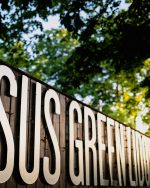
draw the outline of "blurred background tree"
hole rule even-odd
[[[26,71],[54,86],[66,93],[86,102],[92,106],[99,109],[117,119],[133,127],[138,123],[137,121],[139,117],[142,119],[143,123],[150,124],[150,31],[150,1],[144,0],[128,0],[124,2],[124,0],[57,0],[0,0],[0,59]],[[45,31],[42,26],[42,22],[47,20],[49,15],[59,15],[61,27],[57,29],[52,29]],[[29,40],[25,39],[28,35]]]

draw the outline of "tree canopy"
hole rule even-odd
[[[138,0],[129,0],[125,2],[122,0],[68,0],[48,0],[44,1],[38,0],[0,0],[0,58],[7,62],[12,64],[55,86],[65,92],[71,95],[78,96],[82,99],[87,97],[90,98],[90,105],[99,108],[99,101],[103,101],[102,111],[121,121],[125,122],[132,126],[136,124],[136,118],[140,115],[145,123],[150,123],[150,111],[149,107],[150,103],[150,27],[150,2],[146,0],[136,1]],[[49,15],[59,15],[60,18],[61,28],[45,31],[43,30],[41,20],[47,20]],[[26,41],[23,34],[32,34],[31,41]],[[28,54],[28,44],[33,50]],[[39,29],[41,32],[34,32]]]

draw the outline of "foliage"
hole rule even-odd
[[[30,60],[29,56],[25,50],[24,49],[24,44],[21,42],[17,42],[13,45],[5,46],[6,47],[2,46],[0,48],[0,60],[4,61],[4,62],[12,65],[25,71],[28,71],[30,66]]]
[[[88,76],[78,71],[74,72],[74,64],[71,64],[73,69],[67,72],[68,68],[65,65],[66,61],[70,58],[76,49],[80,44],[76,39],[73,39],[71,34],[63,29],[58,31],[59,30],[46,31],[44,35],[40,39],[34,52],[36,55],[34,62],[34,73],[36,72],[40,74],[40,78],[42,78],[51,84],[53,84],[58,88],[62,90],[64,89],[65,93],[76,96],[83,100],[89,95],[90,100],[90,104],[96,108],[100,109],[99,100],[103,101],[103,105],[102,109],[105,113],[110,115],[115,118],[132,126],[135,127],[136,119],[141,112],[143,112],[142,115],[143,121],[144,119],[147,124],[150,120],[149,111],[149,100],[145,99],[148,93],[148,88],[140,85],[142,84],[149,71],[148,65],[150,60],[146,60],[141,66],[134,69],[134,71],[128,73],[123,70],[116,74],[115,68],[109,65],[109,61],[105,61],[101,62],[101,71],[94,72],[93,76],[89,76],[89,80],[88,81],[76,86],[74,83],[68,84],[72,81],[70,77],[76,76],[76,80],[77,79],[82,77],[82,82]],[[66,84],[66,87],[62,88],[62,83]],[[65,69],[66,74],[62,74]],[[80,83],[80,80],[75,81]],[[83,71],[85,71],[86,67],[85,68]]]
[[[37,28],[42,29],[42,25],[39,18],[41,18],[46,19],[52,6],[52,1],[50,0],[2,0],[0,2],[0,26],[1,30],[0,34],[0,38],[3,41],[10,43],[11,42],[12,43],[20,40],[20,39],[24,33],[29,33],[34,32]]]
[[[69,72],[72,70],[79,73],[72,76],[72,74],[67,75],[68,80],[70,83],[66,83],[61,82],[62,87],[63,87],[68,91],[67,84],[70,88],[71,85],[80,86],[80,84],[87,83],[91,77],[92,77],[98,72],[102,72],[102,65],[103,61],[107,61],[110,66],[114,67],[117,73],[123,70],[132,72],[134,68],[142,66],[143,61],[149,57],[150,51],[150,39],[149,14],[149,10],[150,3],[147,1],[134,1],[129,7],[128,11],[119,11],[118,6],[113,6],[114,1],[106,1],[105,5],[101,6],[98,4],[102,1],[91,1],[90,5],[87,5],[87,10],[83,4],[82,9],[79,5],[79,10],[74,11],[76,6],[72,3],[69,8],[65,7],[68,11],[64,14],[66,26],[67,28],[67,21],[69,26],[74,22],[74,28],[72,25],[72,32],[78,37],[81,44],[75,51],[66,63],[67,71]],[[80,16],[80,20],[82,20],[82,10],[86,11],[86,15],[90,16],[85,16],[84,25],[79,27],[75,27],[76,16],[68,16],[76,13]],[[62,74],[66,75],[65,69]],[[85,4],[90,1],[84,1],[84,5]],[[97,11],[98,7],[101,7],[98,12]],[[118,5],[121,2],[117,1]],[[83,80],[82,75],[85,75]],[[94,13],[91,12],[96,9]],[[75,3],[78,1],[72,1]],[[76,81],[80,79],[80,82]]]
[[[149,63],[150,45],[150,1],[144,0],[136,1],[138,0],[126,1],[126,9],[122,9],[123,0],[70,0],[49,0],[45,1],[37,0],[0,0],[0,26],[1,30],[0,35],[0,58],[10,63],[31,73],[35,76],[55,86],[68,94],[78,96],[83,99],[88,95],[91,99],[91,105],[95,107],[99,108],[99,100],[103,101],[103,111],[108,114],[119,120],[127,123],[134,127],[137,116],[142,113],[143,119],[146,123],[150,123],[150,111],[149,107],[150,103],[150,67]],[[41,35],[33,34],[36,29],[42,30],[41,18],[46,20],[49,15],[54,15],[59,13],[61,23],[66,29],[62,28],[58,30],[44,31]],[[31,46],[33,50],[29,55],[27,52],[27,41],[22,37],[29,32],[33,37],[32,41],[37,42],[36,47]]]
[[[136,118],[140,112],[144,108],[146,112],[143,112],[143,118],[148,123],[150,120],[147,110],[149,111],[149,99],[145,99],[146,95],[148,97],[150,92],[149,81],[149,67],[142,64],[149,58],[150,50],[150,22],[149,18],[150,14],[150,2],[145,0],[139,1],[133,0],[131,4],[128,4],[129,8],[125,11],[120,8],[121,1],[112,1],[106,0],[105,3],[102,1],[78,1],[74,0],[67,4],[65,3],[60,5],[61,21],[65,26],[80,42],[80,46],[76,48],[72,55],[67,60],[64,67],[61,71],[59,78],[56,83],[57,85],[61,85],[61,89],[70,94],[77,93],[84,97],[88,95],[93,97],[92,105],[98,106],[98,100],[104,101],[103,111],[110,114],[114,117],[133,126],[135,125]]]
[[[52,86],[58,79],[62,79],[64,78],[59,78],[62,68],[74,49],[78,46],[79,42],[75,39],[72,38],[70,33],[65,29],[56,30],[54,29],[52,30],[43,32],[43,35],[41,35],[34,51],[35,56],[33,62],[32,66],[33,67],[33,72],[39,75],[41,79],[51,83]],[[58,84],[57,87],[59,87]]]

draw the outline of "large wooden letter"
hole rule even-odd
[[[5,168],[1,171],[0,172],[0,183],[4,183],[5,182],[9,179],[12,174],[14,165],[14,144],[12,132],[10,127],[9,122],[5,113],[5,110],[3,106],[1,98],[0,99],[0,122],[5,135],[7,147],[7,155],[6,164]],[[1,65],[0,68],[0,80],[1,80],[3,76],[6,76],[8,79],[10,83],[10,95],[16,97],[17,95],[17,83],[14,75],[12,71],[8,67]]]
[[[136,144],[137,158],[138,175],[139,185],[142,186],[144,185],[144,175],[145,177],[144,172],[144,158],[143,154],[142,141],[141,134],[137,132],[136,133]]]
[[[110,119],[112,118],[107,118],[107,132],[108,136],[107,134],[108,138],[108,152],[109,158],[108,156],[109,162],[109,168],[110,174],[111,186],[115,186],[117,185],[117,181],[113,179],[113,174],[114,176],[113,171],[113,167],[112,156],[114,152],[115,154],[115,149],[113,144],[112,141],[113,140],[112,137],[112,130],[111,132],[112,128],[110,127],[114,126],[114,120]]]
[[[19,168],[21,177],[24,182],[28,184],[32,184],[37,180],[39,173],[39,165],[40,153],[40,131],[41,113],[41,84],[37,82],[36,85],[36,97],[35,116],[35,124],[34,143],[34,166],[32,172],[27,172],[26,166],[27,148],[27,110],[28,92],[28,78],[25,76],[23,76],[22,79],[22,84],[21,103],[21,108],[20,127],[20,133],[19,152]]]
[[[108,179],[104,179],[103,171],[105,170],[105,171],[108,169],[103,169],[104,165],[102,165],[106,162],[104,160],[106,160],[106,158],[103,160],[103,157],[102,152],[106,152],[106,146],[103,142],[102,144],[102,121],[105,122],[106,122],[106,116],[102,114],[98,113],[97,116],[97,123],[98,139],[98,146],[99,162],[99,171],[100,185],[103,186],[107,186],[109,185],[109,181]]]
[[[89,149],[91,149],[93,154],[93,168],[94,180],[94,184],[96,187],[97,183],[97,153],[95,145],[96,143],[96,126],[95,117],[93,112],[90,108],[86,107],[84,107],[84,125],[85,141],[85,159],[86,175],[86,185],[90,185],[90,172],[89,163],[92,163],[92,161],[89,160]],[[92,137],[93,138],[89,139],[89,117],[91,121],[91,122],[92,130],[91,128],[92,133]]]
[[[142,136],[142,147],[143,151],[144,165],[144,169],[145,175],[146,185],[149,186],[150,186],[150,149],[149,151],[150,145],[150,139],[148,137],[144,136]]]
[[[131,135],[131,128],[129,127],[127,127],[127,136],[128,152],[128,156],[129,172],[129,176],[130,186],[138,186],[137,173],[137,163],[136,150],[135,135],[135,133],[133,129],[132,132],[132,137]],[[135,176],[135,180],[133,180],[133,170],[132,165],[133,167],[132,163],[133,163],[132,159],[131,146],[131,141],[133,144],[133,156],[135,168],[134,167]],[[132,141],[131,139],[132,138]]]
[[[119,122],[115,122],[115,132],[116,148],[117,163],[118,173],[119,185],[122,186],[122,185],[126,186],[126,167],[125,154],[125,150],[124,139],[125,141],[124,134],[123,125],[118,123]],[[122,176],[123,178],[123,182],[125,183],[122,183]]]
[[[82,123],[82,115],[80,107],[78,103],[74,101],[72,101],[70,105],[69,112],[69,167],[70,177],[75,186],[80,184],[84,185],[84,180],[83,163],[83,141],[77,140],[74,141],[74,112],[76,109],[78,116],[78,123]],[[74,157],[75,153],[74,149],[75,147],[78,148],[78,152],[79,160],[78,158],[79,166],[79,172],[78,176],[75,175],[74,168]]]
[[[57,182],[60,176],[60,153],[58,141],[55,133],[54,128],[52,124],[52,121],[50,117],[49,106],[50,100],[53,99],[55,103],[55,113],[60,114],[60,103],[59,98],[57,94],[54,90],[50,89],[46,92],[45,96],[44,107],[45,118],[47,125],[49,133],[51,137],[52,142],[54,147],[55,157],[55,171],[52,175],[49,171],[49,159],[48,157],[44,157],[43,162],[43,170],[45,179],[48,184],[53,185]]]

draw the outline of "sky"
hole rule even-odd
[[[55,15],[57,16],[48,16],[48,20],[49,21],[45,22],[41,20],[43,25],[43,28],[46,30],[52,29],[56,29],[60,27],[61,25],[59,19],[59,15]],[[122,0],[121,4],[120,5],[120,9],[122,9],[127,10],[130,4],[125,3],[125,0]]]
[[[48,16],[48,17],[47,21],[44,21],[38,17],[37,18],[40,22],[41,20],[44,30],[57,29],[61,26],[59,18],[59,15],[54,15],[56,16]],[[147,131],[148,127],[146,124],[143,124],[140,113],[138,117],[137,116],[136,125],[136,129],[143,133],[145,133]],[[29,35],[28,33],[28,35],[24,35],[24,37],[26,40],[30,40],[31,37],[35,34],[40,34],[41,32],[40,30],[36,30],[35,32]],[[122,9],[127,10],[130,4],[126,4],[125,1],[126,0],[123,0],[120,5],[120,9]],[[90,96],[87,96],[84,100],[83,102],[85,103],[89,103],[91,99]],[[77,99],[81,100],[79,96],[76,96]],[[32,51],[32,49],[29,49],[29,51]]]
[[[37,21],[38,20],[42,23],[44,30],[57,29],[61,26],[59,18],[59,15],[54,15],[56,16],[48,16],[47,21],[43,21],[40,17],[37,17]],[[33,36],[36,34],[40,34],[42,32],[39,30],[34,31],[33,33],[29,34],[25,34],[22,36],[26,39],[24,40],[30,40],[32,37]],[[122,0],[121,4],[120,5],[120,9],[122,9],[127,10],[130,4],[125,3],[125,0]]]
[[[49,21],[45,22],[42,21],[43,27],[45,30],[54,29],[56,29],[60,27],[59,15],[55,15],[57,16],[50,16],[49,15],[48,20]]]
[[[55,15],[57,16],[50,16],[48,17],[48,21],[46,22],[42,21],[43,26],[44,30],[57,29],[61,26],[60,23],[59,19],[59,15]],[[136,129],[143,133],[144,133],[148,130],[149,126],[145,124],[143,124],[141,116],[141,114],[139,114],[136,120]],[[126,0],[123,0],[120,5],[120,9],[122,9],[127,10],[130,4],[126,4],[125,1]],[[84,100],[82,99],[84,103],[89,103],[91,99],[90,96],[86,96]],[[79,96],[75,96],[78,98],[77,99],[81,100]]]

